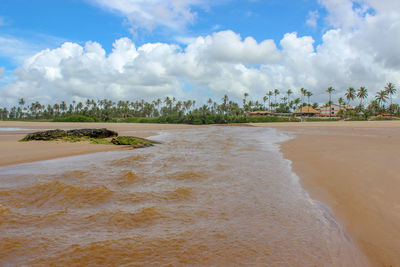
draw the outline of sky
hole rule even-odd
[[[400,87],[400,1],[393,0],[208,0],[0,0],[0,106],[16,105],[20,97],[29,103],[36,101],[46,104],[64,101],[83,101],[88,98],[136,101],[140,99],[150,100],[172,96],[181,99],[194,99],[200,104],[210,97],[218,101],[226,94],[235,101],[240,101],[245,93],[249,93],[249,99],[260,100],[270,90],[279,89],[282,93],[290,89],[297,94],[302,87],[312,92],[312,102],[326,103],[329,99],[325,89],[331,86],[336,89],[333,100],[343,96],[348,87],[367,87],[371,100],[389,81]],[[399,102],[399,98],[394,96],[394,102]]]

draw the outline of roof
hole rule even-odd
[[[249,112],[248,115],[254,115],[252,116],[259,115],[267,115],[275,113],[271,111],[255,111],[253,112]]]
[[[315,109],[310,106],[303,106],[305,107],[301,107],[294,113],[297,114],[319,114],[319,112],[315,110]]]

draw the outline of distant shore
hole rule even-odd
[[[281,145],[281,149],[287,159],[291,160],[293,169],[300,177],[302,185],[313,198],[323,202],[333,209],[334,213],[345,226],[347,231],[370,260],[373,266],[400,266],[400,196],[399,192],[400,184],[400,122],[394,121],[380,122],[328,122],[277,124],[259,124],[255,126],[273,127],[297,137]]]
[[[313,198],[325,203],[333,210],[340,221],[345,225],[346,229],[375,266],[396,266],[400,264],[400,196],[398,192],[400,187],[400,165],[397,161],[400,157],[400,121],[377,121],[373,122],[324,122],[247,124],[250,126],[275,128],[297,137],[281,145],[281,149],[287,159],[291,160],[294,171],[300,176],[302,185]],[[175,125],[167,124],[93,123],[57,123],[35,122],[14,122],[0,121],[0,128],[24,128],[29,130],[0,131],[0,166],[106,151],[120,150],[120,147],[85,143],[41,142],[18,143],[19,139],[29,132],[42,129],[106,128],[116,131],[121,135],[144,137],[155,135],[161,130],[178,130],[204,126]]]

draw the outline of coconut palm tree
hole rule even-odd
[[[281,92],[277,89],[274,90],[275,102],[275,107],[277,104],[277,98],[276,100],[277,95],[281,94],[279,93]]]
[[[362,104],[363,99],[367,98],[368,97],[368,93],[366,88],[364,87],[360,87],[357,92],[357,98],[361,99],[360,100],[360,107],[362,107],[362,106],[363,102]]]
[[[331,113],[332,107],[331,108],[332,104],[331,97],[332,93],[336,90],[332,87],[329,87],[326,91],[328,94],[329,92],[329,101],[330,105],[328,106],[330,106],[329,117],[331,117]]]
[[[291,89],[288,89],[287,93],[286,91],[287,97],[287,103],[289,106],[290,99],[290,95],[294,94],[293,93]]]
[[[388,94],[387,91],[383,90],[382,90],[380,91],[379,91],[375,97],[376,102],[377,100],[378,105],[382,103],[381,109],[384,110],[384,102],[385,104],[388,98]]]
[[[356,92],[354,88],[351,87],[350,86],[345,94],[345,96],[348,102],[347,104],[349,105],[350,104],[350,100],[354,100],[356,95]]]
[[[271,98],[273,94],[273,92],[272,91],[268,91],[267,95],[269,98],[269,109],[271,112]]]
[[[246,91],[244,94],[243,103],[243,108],[245,108],[246,104],[247,98],[249,95]]]
[[[295,111],[297,111],[298,106],[301,102],[301,99],[300,98],[296,98],[293,102],[295,106]]]
[[[307,90],[306,95],[308,99],[308,106],[310,106],[310,97],[314,94],[312,92],[308,91]]]
[[[263,107],[264,111],[266,108],[266,102],[268,99],[269,98],[265,95],[264,97],[263,95],[264,108]]]
[[[342,105],[345,105],[345,102],[343,98],[341,96],[338,100],[339,106],[339,110],[343,109],[342,108]]]
[[[305,93],[308,91],[303,88],[301,88],[300,91],[302,96],[301,100],[303,107],[304,105],[304,96],[307,94]]]
[[[385,89],[385,90],[387,94],[390,98],[390,108],[392,105],[392,95],[394,95],[397,91],[397,90],[394,85],[390,82],[389,82],[384,89]]]

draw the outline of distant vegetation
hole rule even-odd
[[[0,108],[0,120],[42,120],[60,122],[115,122],[148,123],[165,123],[206,124],[246,123],[257,122],[279,122],[300,121],[292,115],[298,108],[309,105],[317,109],[318,103],[311,103],[312,92],[301,87],[299,97],[294,97],[291,89],[283,93],[277,89],[270,91],[260,100],[249,100],[249,94],[245,93],[241,104],[231,101],[226,94],[219,102],[210,99],[202,106],[196,106],[196,102],[192,100],[182,101],[169,97],[149,102],[143,100],[131,102],[127,101],[121,101],[115,102],[105,99],[97,101],[88,99],[84,102],[73,102],[68,105],[65,101],[46,106],[36,102],[27,105],[23,97],[19,101],[18,106],[14,106],[9,110],[5,108]],[[398,92],[393,83],[388,83],[383,90],[377,92],[373,100],[369,103],[364,103],[368,96],[368,91],[365,87],[361,87],[357,90],[351,87],[346,91],[343,97],[339,97],[337,101],[340,107],[355,105],[354,109],[344,109],[339,111],[339,117],[328,119],[308,118],[309,121],[335,121],[339,119],[354,120],[365,120],[378,115],[377,120],[392,119],[392,116],[400,116],[400,109],[398,104],[392,103],[392,97]],[[251,117],[247,116],[248,112],[266,110],[285,115]],[[336,90],[330,86],[326,91],[328,102],[323,105],[327,107],[332,106],[332,95]]]

